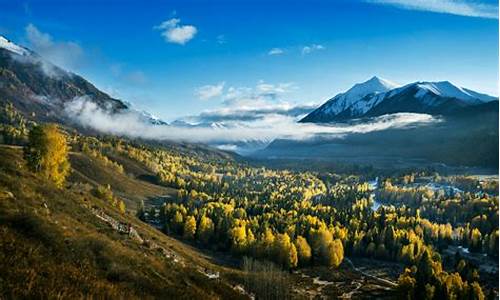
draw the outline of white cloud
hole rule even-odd
[[[81,47],[76,42],[63,42],[61,41],[57,42],[47,33],[42,33],[34,24],[30,24],[25,28],[26,38],[30,47],[42,57],[58,66],[68,70],[75,70],[82,62],[84,53]],[[44,67],[50,67],[44,64]],[[50,71],[49,69],[44,71]]]
[[[280,55],[284,53],[284,50],[280,48],[271,48],[273,49],[269,50],[268,55]]]
[[[254,88],[246,87],[229,87],[224,95],[223,94],[224,105],[242,108],[246,107],[251,108],[259,107],[263,105],[266,106],[270,103],[275,103],[279,102],[284,94],[288,93],[297,88],[293,83],[289,82],[286,83],[270,84],[263,81],[259,81]]]
[[[207,100],[212,98],[221,96],[223,94],[223,90],[225,85],[225,82],[221,82],[215,85],[207,85],[197,88],[195,93],[200,100]]]
[[[246,127],[255,125],[262,126],[270,122],[274,123],[277,119],[298,120],[318,106],[315,104],[297,104],[284,100],[285,95],[297,88],[293,83],[282,83],[272,84],[260,81],[253,87],[236,87],[232,86],[228,88],[220,95],[223,101],[221,107],[214,109],[205,111],[197,115],[182,118],[178,121],[194,125],[200,127],[209,127],[215,124],[230,128],[239,127]]]
[[[209,124],[213,122],[223,122],[225,125],[232,126],[232,124],[239,124],[251,122],[258,120],[262,120],[267,119],[271,116],[277,116],[292,117],[298,121],[319,106],[315,104],[296,104],[283,101],[278,103],[262,102],[258,103],[252,107],[248,106],[228,106],[212,110],[205,111],[198,115],[183,118],[180,120],[193,124]]]
[[[182,45],[186,44],[189,41],[194,38],[197,32],[197,28],[191,25],[180,25],[181,20],[178,18],[173,18],[163,22],[159,25],[154,27],[154,29],[161,30],[162,32],[161,34],[164,38],[166,42],[174,43]]]
[[[205,111],[197,115],[185,117],[178,120],[182,123],[198,127],[210,127],[215,126],[225,128],[275,128],[279,127],[279,123],[292,123],[300,119],[317,107],[317,104],[298,104],[290,102],[284,99],[288,93],[298,88],[292,83],[279,83],[273,84],[260,81],[253,87],[236,87],[232,86],[226,89],[221,96],[223,100],[222,107]],[[266,136],[262,139],[267,141]]]
[[[301,51],[302,55],[304,55],[312,53],[312,52],[320,50],[324,50],[326,48],[322,45],[318,44],[311,44],[313,45],[305,46],[303,47]]]
[[[101,108],[91,101],[84,97],[80,97],[65,105],[65,111],[69,117],[87,127],[107,133],[151,139],[196,142],[216,144],[233,144],[243,141],[261,140],[269,142],[277,138],[304,139],[327,134],[333,138],[340,138],[351,133],[364,133],[392,128],[403,128],[409,126],[439,122],[440,120],[426,114],[402,113],[377,117],[365,122],[338,125],[332,124],[326,126],[309,123],[297,123],[294,117],[277,114],[268,114],[265,118],[252,121],[232,127],[218,126],[199,127],[179,126],[153,125],[144,121],[144,117],[134,111],[112,112]]]
[[[367,2],[381,4],[396,6],[404,9],[426,11],[472,17],[476,17],[498,19],[498,5],[490,4],[478,1],[456,0],[367,0]]]
[[[263,81],[259,81],[259,82],[256,86],[256,90],[263,94],[270,94],[274,95],[283,94],[291,91],[291,90],[296,88],[296,87],[293,83],[289,82],[285,83],[271,84],[266,83]]]

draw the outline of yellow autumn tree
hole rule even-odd
[[[193,216],[189,216],[184,224],[184,229],[183,234],[184,238],[189,239],[194,239],[194,238],[196,231],[196,221],[194,217]]]
[[[299,235],[296,240],[295,243],[298,255],[298,260],[300,264],[300,265],[304,266],[309,264],[311,257],[312,253],[311,252],[311,248],[305,238]]]
[[[337,267],[342,263],[344,256],[344,251],[342,243],[339,239],[335,239],[327,245],[324,258],[327,265],[330,266]]]
[[[197,235],[198,233],[198,239],[204,243],[208,244],[214,233],[214,225],[212,220],[208,217],[204,215],[203,215],[200,220]]]
[[[233,227],[230,231],[229,233],[231,238],[232,250],[236,253],[243,253],[246,249],[247,243],[246,228],[244,223],[242,224],[238,224]]]
[[[126,206],[124,202],[125,201],[120,200],[119,205],[119,209],[122,214],[125,214],[126,212]]]
[[[278,234],[274,242],[275,254],[274,258],[280,265],[289,269],[292,268],[296,268],[298,260],[296,247],[291,241],[291,240],[287,233],[283,234]]]
[[[62,187],[70,170],[70,165],[68,159],[68,154],[69,150],[65,135],[61,132],[56,124],[45,124],[47,125],[35,126],[29,133],[29,140],[28,144],[24,149],[24,155],[28,165],[33,171],[54,182],[57,187]]]
[[[274,245],[275,237],[271,229],[268,228],[267,227],[261,237],[260,244],[258,250],[259,255],[263,257],[267,258],[272,256],[274,251]]]

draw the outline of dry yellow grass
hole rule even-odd
[[[28,171],[24,166],[20,149],[0,146],[0,271],[0,298],[110,298],[215,299],[220,298],[231,299],[245,297],[233,289],[241,276],[239,271],[219,266],[210,262],[210,258],[193,248],[165,235],[129,214],[123,215],[115,208],[97,198],[79,185],[58,189],[52,184]],[[72,154],[71,158],[75,169],[86,177],[71,176],[70,181],[106,182],[117,188],[116,194],[136,191],[130,202],[157,194],[169,193],[168,189],[100,168],[98,162],[80,154]],[[115,231],[91,212],[90,207],[95,207],[121,222],[130,223],[148,243],[140,244],[126,236]],[[149,246],[153,243],[176,254],[177,262]],[[222,274],[219,280],[208,279],[200,270],[209,270]]]

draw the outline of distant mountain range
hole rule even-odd
[[[357,124],[369,121],[377,117],[401,113],[423,113],[433,115],[441,121],[423,126],[412,126],[404,128],[391,128],[384,130],[351,134],[341,138],[335,138],[323,135],[304,140],[284,139],[276,139],[265,148],[252,154],[254,158],[277,159],[312,160],[321,162],[348,163],[385,168],[407,168],[417,166],[451,166],[484,167],[490,170],[498,170],[499,136],[498,125],[499,105],[498,98],[456,86],[447,81],[437,82],[416,82],[402,86],[374,76],[368,81],[354,85],[351,89],[332,98],[298,122],[305,123],[315,123],[333,126],[331,123]]]
[[[307,123],[326,123],[366,117],[372,117],[401,112],[424,113],[435,115],[446,115],[458,113],[469,107],[484,104],[499,99],[494,97],[456,86],[447,81],[435,82],[416,82],[401,86],[375,76],[367,81],[355,85],[347,91],[337,95],[303,118],[300,122]]]
[[[125,111],[135,113],[147,122],[154,124],[167,124],[146,112],[138,111],[132,108],[130,104],[118,99],[113,98],[101,91],[88,81],[82,77],[59,67],[46,60],[30,49],[17,45],[0,35],[0,103],[10,102],[19,110],[34,117],[35,119],[45,121],[54,121],[66,123],[71,122],[63,112],[65,105],[81,97],[93,102],[101,108],[112,112]]]

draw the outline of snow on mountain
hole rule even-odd
[[[454,85],[448,81],[442,81],[440,82],[424,82],[414,83],[420,89],[415,96],[418,98],[422,98],[424,96],[429,92],[435,95],[448,98],[455,98],[464,101],[469,104],[478,104],[482,102],[486,102],[494,100],[495,98],[490,96],[474,92]]]
[[[375,76],[365,82],[356,84],[352,88],[348,90],[345,94],[348,98],[356,98],[363,97],[369,94],[376,93],[384,92],[400,86],[397,84],[389,81]]]
[[[0,35],[0,48],[2,48],[19,55],[25,55],[29,54],[29,51],[26,49],[13,43],[4,37]]]
[[[363,117],[367,114],[371,116],[384,113],[397,112],[426,112],[430,113],[449,112],[455,110],[456,107],[461,107],[469,105],[477,105],[492,101],[499,100],[497,98],[454,85],[448,81],[432,82],[416,82],[399,87],[389,81],[374,77],[366,82],[354,85],[351,89],[344,93],[339,94],[302,119],[301,122],[330,122],[335,120],[355,118]],[[440,107],[446,105],[449,107]]]
[[[335,115],[345,110],[355,103],[363,98],[368,95],[375,94],[383,93],[393,89],[399,85],[375,76],[365,82],[356,84],[350,89],[344,93],[339,94],[333,98],[329,100],[320,108],[322,112],[328,114]]]
[[[344,111],[344,114],[348,114],[350,116],[355,117],[360,116],[364,114],[384,100],[387,94],[387,92],[383,92],[385,93],[380,93],[373,95],[367,95],[367,96],[360,99],[359,101],[355,102],[348,108]]]
[[[467,94],[472,96],[484,102],[489,102],[494,101],[499,99],[497,98],[483,93],[479,93],[475,91],[466,88],[462,88],[462,90],[466,92]]]
[[[156,116],[147,111],[143,110],[136,110],[131,108],[131,106],[129,106],[129,109],[133,111],[136,111],[144,120],[145,121],[153,125],[168,125],[168,123],[162,120]]]
[[[226,127],[226,125],[224,123],[220,122],[212,122],[211,124],[210,122],[210,127],[214,129],[225,129]]]

